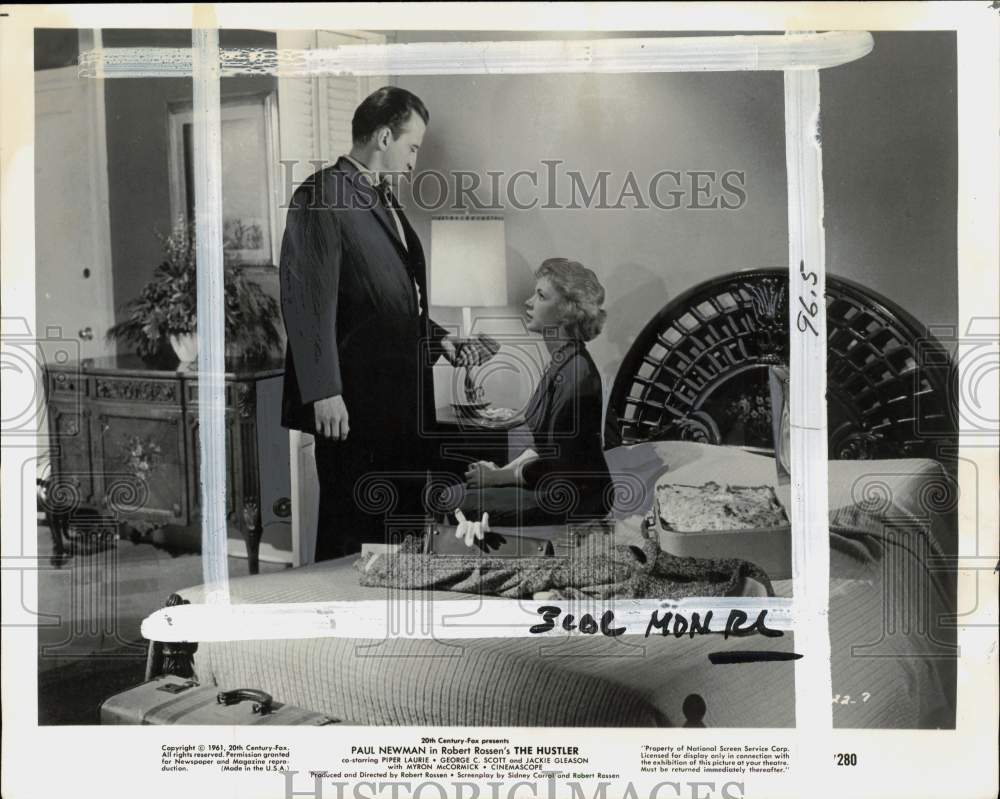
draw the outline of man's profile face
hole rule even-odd
[[[386,148],[383,152],[383,171],[389,174],[389,179],[398,186],[399,178],[403,175],[409,175],[415,168],[417,161],[417,154],[422,143],[426,127],[424,121],[418,114],[411,112],[410,116],[397,138],[393,139],[390,132]]]

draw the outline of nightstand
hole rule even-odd
[[[432,436],[441,467],[460,476],[464,475],[468,464],[479,460],[492,461],[501,466],[509,462],[511,455],[509,451],[516,444],[517,436],[515,429],[521,422],[517,419],[507,422],[489,422],[476,418],[457,415],[451,405],[436,408],[436,427]]]

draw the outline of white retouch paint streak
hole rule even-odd
[[[203,575],[208,603],[229,603],[227,525],[225,515],[226,480],[224,372],[225,368],[222,174],[221,153],[221,100],[217,28],[194,27],[192,31],[194,164],[197,276],[198,394],[198,443],[200,455],[201,529]]]
[[[828,628],[830,563],[829,559],[826,372],[825,245],[824,237],[821,144],[819,138],[820,84],[818,71],[785,72],[785,122],[789,239],[789,276],[791,495],[793,590],[796,612],[795,651],[804,656],[795,663],[796,720],[801,723],[808,719],[809,734],[801,737],[802,752],[795,768],[815,779],[829,768],[832,726],[830,637]],[[800,295],[808,306],[816,302],[817,313],[810,319],[816,332],[798,321],[802,306]],[[815,282],[802,276],[815,273]]]
[[[141,632],[146,639],[167,642],[307,639],[329,637],[379,640],[389,638],[430,639],[474,639],[504,637],[550,637],[570,634],[560,626],[564,616],[557,618],[553,631],[534,635],[529,629],[543,620],[536,609],[554,602],[490,598],[449,600],[401,598],[405,593],[393,588],[393,596],[380,600],[248,605],[180,605],[158,610],[142,622]],[[597,599],[557,602],[565,614],[573,614],[577,621],[588,612],[598,623],[605,608],[615,611],[613,627],[626,627],[625,635],[644,635],[654,610],[662,623],[667,612],[680,613],[689,625],[697,612],[702,623],[711,610],[710,630],[715,633],[723,632],[731,610],[741,610],[748,618],[739,626],[746,628],[756,620],[761,610],[768,610],[764,623],[768,629],[790,631],[793,627],[792,600],[779,598],[700,598],[675,601],[646,599],[638,600],[613,599],[601,605]],[[735,648],[752,648],[743,638]],[[653,628],[649,637],[660,637],[660,629]],[[672,637],[674,628],[671,621],[668,630]],[[572,634],[586,635],[578,630]]]
[[[220,52],[222,77],[281,73],[284,78],[332,75],[374,76],[575,73],[608,73],[811,70],[835,66],[861,58],[872,50],[873,38],[864,30],[821,33],[706,37],[676,37],[576,40],[465,42],[432,42],[350,45],[312,50],[276,50],[259,48],[225,49]],[[107,78],[154,77],[182,77],[192,73],[192,53],[182,48],[108,48],[85,51],[79,58],[81,76],[95,76],[99,71]]]

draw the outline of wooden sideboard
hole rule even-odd
[[[61,552],[63,533],[76,512],[93,509],[118,522],[139,521],[165,526],[190,527],[200,520],[198,416],[199,390],[198,373],[176,366],[154,366],[134,356],[116,356],[46,365],[45,382],[52,464],[47,486],[46,512],[50,515],[56,549]],[[228,526],[242,534],[250,573],[257,573],[262,532],[290,516],[288,432],[280,427],[282,361],[274,360],[250,365],[227,360],[225,380],[227,475],[225,505]]]

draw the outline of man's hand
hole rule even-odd
[[[442,341],[442,348],[448,361],[455,367],[479,366],[491,359],[500,346],[493,340],[482,336],[476,339],[462,339],[452,336],[447,336]]]
[[[341,395],[336,395],[315,401],[314,406],[316,431],[319,435],[338,441],[345,441],[349,432],[348,411]]]
[[[457,367],[464,367],[476,365],[472,351],[466,346],[463,340],[453,336],[447,336],[441,341],[441,346],[444,352],[446,358],[451,365]]]

